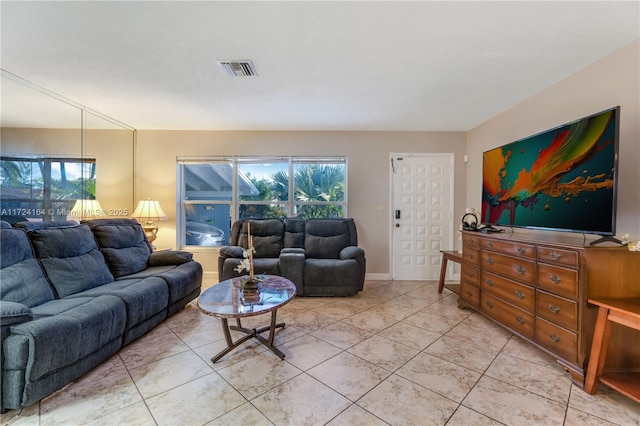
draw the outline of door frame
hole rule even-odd
[[[445,157],[450,158],[450,205],[449,224],[451,231],[447,241],[449,248],[443,248],[443,250],[454,250],[454,231],[455,233],[453,218],[454,218],[455,198],[455,153],[431,153],[427,152],[403,153],[391,152],[389,156],[389,185],[390,189],[389,194],[389,214],[388,218],[389,228],[388,238],[390,243],[388,252],[390,269],[390,279],[395,281],[395,263],[393,257],[394,239],[393,241],[394,223],[394,166],[393,161],[394,157]],[[451,274],[448,270],[447,275],[450,279]]]

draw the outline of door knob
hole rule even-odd
[[[399,222],[398,224],[397,222],[395,225],[396,228],[399,228],[400,226]]]

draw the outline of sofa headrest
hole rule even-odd
[[[259,258],[271,258],[278,257],[283,247],[284,241],[284,222],[280,219],[246,219],[242,222],[238,240],[238,245],[244,248],[248,248],[248,223],[250,223],[251,234],[253,239],[253,245],[255,249],[254,257]]]
[[[27,221],[28,221],[28,219],[22,216],[8,215],[2,215],[1,214],[0,219],[1,220],[8,223],[9,225],[13,225],[20,222]]]
[[[40,265],[34,257],[32,247],[26,233],[23,229],[7,228],[3,226],[0,230],[0,279],[2,287],[1,296],[3,302],[15,302],[31,307],[37,306],[54,298],[53,292],[49,283],[46,278]]]
[[[101,250],[112,274],[117,278],[135,273],[146,269],[149,257],[153,250],[140,224],[135,219],[95,219],[81,222],[90,227]]]
[[[285,232],[284,247],[289,248],[304,248],[305,223],[305,219],[295,218],[287,218],[285,222]]]
[[[63,297],[113,281],[113,277],[108,268],[103,255],[99,250],[92,232],[88,225],[78,225],[74,226],[52,227],[32,230],[28,232],[36,256],[40,261],[50,281],[60,297]]]
[[[25,221],[14,224],[14,227],[24,229],[28,231],[41,229],[54,228],[68,227],[77,226],[79,223],[71,220],[63,220],[59,221],[47,221],[49,222],[41,221],[37,222]]]
[[[351,246],[357,246],[357,237],[353,220],[349,218],[338,218],[334,219],[307,219],[305,226],[305,252],[307,257],[316,258],[330,258],[335,259],[339,258],[340,251],[346,247]]]
[[[4,268],[20,262],[29,258],[33,258],[33,254],[31,245],[24,230],[12,228],[11,226],[7,227],[2,226],[0,229],[0,268]]]

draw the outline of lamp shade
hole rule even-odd
[[[155,200],[140,200],[138,204],[131,217],[136,219],[140,222],[165,221],[169,219],[160,205],[159,201]]]
[[[78,199],[74,205],[68,216],[68,219],[75,220],[79,220],[104,216],[105,214],[98,201],[94,199]]]

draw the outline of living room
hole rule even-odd
[[[416,114],[423,116],[424,124],[416,125],[419,121],[392,123],[383,115],[384,105],[369,110],[362,104],[323,104],[322,90],[308,91],[308,97],[318,97],[318,108],[300,107],[274,102],[273,110],[286,112],[269,123],[272,111],[266,109],[259,121],[241,126],[220,119],[207,127],[202,125],[209,120],[171,90],[156,86],[157,96],[132,107],[123,103],[119,112],[106,103],[102,105],[79,87],[68,87],[60,67],[47,72],[25,58],[68,54],[66,61],[82,73],[89,74],[94,68],[107,67],[101,60],[88,67],[83,61],[92,49],[63,49],[65,40],[49,40],[37,54],[30,54],[33,40],[46,40],[46,36],[32,35],[25,47],[21,43],[22,32],[12,33],[20,25],[26,33],[48,18],[42,10],[33,10],[2,1],[3,69],[118,120],[135,130],[135,143],[109,150],[101,140],[91,147],[82,146],[80,131],[72,132],[73,145],[58,151],[61,145],[48,141],[46,147],[34,146],[35,137],[16,137],[15,125],[2,128],[2,154],[88,155],[96,158],[99,174],[97,194],[105,209],[133,209],[138,199],[158,199],[170,220],[160,223],[156,247],[179,249],[180,213],[176,159],[180,157],[250,156],[345,156],[348,162],[348,216],[356,219],[360,244],[368,257],[367,278],[370,282],[394,280],[391,250],[391,153],[454,153],[453,222],[457,232],[458,221],[468,206],[481,207],[482,153],[487,150],[614,106],[620,105],[619,166],[617,208],[617,236],[628,233],[634,241],[640,239],[640,194],[637,190],[640,174],[637,164],[640,159],[640,45],[636,2],[611,2],[609,8],[623,11],[608,16],[608,24],[589,28],[603,39],[614,38],[615,42],[598,47],[601,54],[594,57],[583,55],[550,76],[525,75],[527,89],[511,98],[506,95],[520,89],[518,81],[505,81],[505,85],[494,84],[476,88],[465,85],[448,95],[457,106],[437,105]],[[190,247],[195,259],[203,265],[207,282],[217,282],[217,252],[213,249]],[[492,104],[493,111],[477,115],[473,109],[484,109],[482,104],[459,108],[466,100],[455,91],[478,91],[487,98],[506,98]],[[139,53],[108,73],[118,76],[126,67],[135,70],[132,74],[154,73],[144,66],[148,55]],[[407,76],[400,70],[397,75],[384,75],[387,80],[408,79],[418,84],[421,80],[435,78],[422,71],[416,76]],[[100,81],[88,79],[84,84],[102,94],[104,99],[119,87],[102,86]],[[164,128],[141,125],[154,110],[160,110]],[[88,3],[78,5],[74,13],[94,17],[87,22],[97,22]],[[614,20],[626,16],[622,28],[635,30],[635,35],[612,30]],[[267,71],[253,53],[237,52],[235,56],[251,55],[261,79]],[[239,93],[257,90],[255,81],[246,87],[241,79],[232,83]],[[353,124],[333,114],[324,119],[325,109],[351,113]],[[242,117],[242,102],[228,104],[228,116]],[[432,123],[430,113],[439,109],[439,117],[450,115],[451,123]],[[188,66],[176,65],[173,71],[184,81],[189,81]],[[452,124],[465,113],[477,120],[468,126]],[[298,125],[285,128],[276,121],[288,114]],[[541,68],[553,68],[557,53],[549,52]],[[184,125],[182,120],[189,114],[200,118],[201,122]],[[457,233],[451,236],[452,246],[445,249],[462,249]],[[124,177],[126,192],[108,183]],[[379,101],[392,94],[393,85],[378,95]],[[419,89],[417,96],[427,102],[430,92]],[[486,63],[501,55],[488,49]],[[226,50],[222,58],[212,51],[210,61],[228,58]],[[133,98],[143,98],[142,90],[128,94]],[[198,84],[183,86],[185,90],[198,91]],[[528,74],[514,64],[510,72]],[[127,18],[140,26],[136,13]],[[74,35],[86,37],[85,26]],[[431,81],[429,88],[435,92],[439,84]],[[218,73],[217,68],[193,73]],[[551,1],[549,14],[553,14],[557,5]],[[158,37],[174,35],[153,30]],[[129,92],[132,87],[129,82],[121,85]],[[416,102],[404,93],[406,103]],[[314,16],[304,15],[307,25]],[[536,36],[543,38],[546,32],[542,29]],[[96,51],[113,49],[101,45]],[[228,77],[221,75],[215,77],[219,82]],[[162,92],[168,92],[169,98],[161,99]],[[99,171],[102,163],[110,172]],[[3,111],[8,107],[3,93]],[[570,52],[573,45],[567,44],[565,53]],[[421,51],[415,43],[413,54]],[[87,131],[84,142],[91,139]]]

